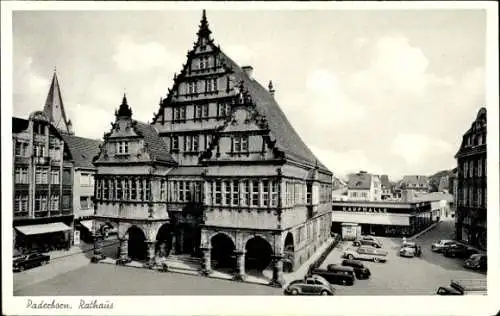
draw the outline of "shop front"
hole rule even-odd
[[[72,227],[63,222],[52,222],[54,223],[49,223],[29,225],[15,226],[15,231],[16,235],[14,248],[15,247],[18,253],[41,252],[46,252],[54,250],[68,249],[71,247],[72,239]]]

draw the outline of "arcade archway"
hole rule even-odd
[[[147,250],[146,237],[144,233],[140,228],[136,226],[131,226],[128,231],[128,255],[130,259],[135,260],[142,261],[146,259],[147,255]]]
[[[271,258],[273,251],[271,246],[268,241],[263,238],[259,236],[255,236],[247,241],[245,248],[246,252],[245,257],[245,270],[249,271],[253,270],[257,272],[261,272],[268,267],[271,262]]]
[[[171,227],[169,224],[165,224],[160,227],[160,228],[157,234],[156,239],[156,248],[155,252],[158,257],[166,257],[169,255],[172,248],[172,238]]]
[[[294,241],[293,234],[289,231],[285,238],[284,246],[284,250],[283,271],[286,272],[293,272],[294,268],[294,255],[295,257]]]
[[[236,265],[234,254],[235,248],[234,242],[232,240],[229,236],[223,233],[219,233],[211,238],[211,255],[212,265],[214,269],[221,269],[234,268]]]

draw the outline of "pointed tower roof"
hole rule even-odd
[[[66,116],[59,84],[56,72],[55,70],[54,72],[51,84],[45,104],[43,112],[46,114],[50,122],[60,131],[64,133],[71,133],[70,122]]]
[[[210,31],[206,15],[206,11],[207,10],[203,9],[202,18],[200,23],[199,30],[197,33],[198,37],[200,38],[204,38],[208,40],[210,40],[210,36],[212,32]]]
[[[118,118],[131,118],[132,116],[132,111],[127,102],[126,96],[124,93],[123,97],[122,102],[118,110],[116,111],[115,112],[115,116]]]

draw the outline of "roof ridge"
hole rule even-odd
[[[277,141],[277,148],[300,159],[305,161],[314,167],[318,163],[322,170],[331,172],[316,156],[303,140],[290,122],[278,103],[270,93],[255,79],[249,77],[237,63],[219,48],[219,52],[222,58],[228,61],[229,65],[226,65],[229,69],[233,70],[235,74],[242,77],[243,81],[249,83],[244,85],[249,90],[254,87],[262,91],[248,91],[250,96],[255,102],[255,107],[256,111],[270,122],[273,119],[268,117],[268,113],[264,113],[265,106],[256,101],[256,97],[253,93],[260,93],[266,100],[268,107],[268,110],[272,110],[269,107],[273,107],[278,113],[279,118],[284,128],[289,130],[289,136],[295,138],[293,142],[299,142],[305,151],[301,153],[297,152],[297,148],[289,148],[288,144],[283,144],[283,139],[279,139],[278,135],[279,133],[274,128],[270,128]],[[293,145],[289,147],[297,147]]]

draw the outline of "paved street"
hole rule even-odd
[[[453,231],[453,221],[448,220],[439,223],[436,228],[428,232],[415,241],[422,246],[423,253],[421,258],[404,258],[399,256],[398,252],[400,248],[401,239],[395,238],[379,238],[383,243],[383,248],[389,251],[388,263],[376,263],[363,261],[373,274],[369,280],[356,280],[355,286],[337,286],[337,295],[433,295],[439,286],[447,286],[451,279],[469,279],[486,278],[486,274],[467,270],[461,266],[464,260],[444,257],[441,253],[434,253],[430,250],[432,242],[441,239],[449,239]],[[325,261],[323,265],[340,262],[342,253],[341,249],[350,246],[352,242],[344,242],[340,248],[332,251]]]
[[[51,260],[49,264],[37,267],[13,274],[13,285],[14,291],[28,287],[40,282],[46,281],[65,273],[71,271],[81,268],[89,264],[93,252],[92,247],[94,246],[83,244],[80,246],[75,246],[66,254],[51,254]],[[117,251],[117,240],[106,240],[104,243],[104,254],[108,256],[114,256]]]
[[[65,273],[51,279],[14,291],[15,296],[56,296],[60,295],[69,296],[75,296],[90,295],[94,296],[121,295],[282,295],[282,289],[261,285],[245,283],[173,273],[162,273],[151,270],[103,264],[90,264],[82,268]]]

